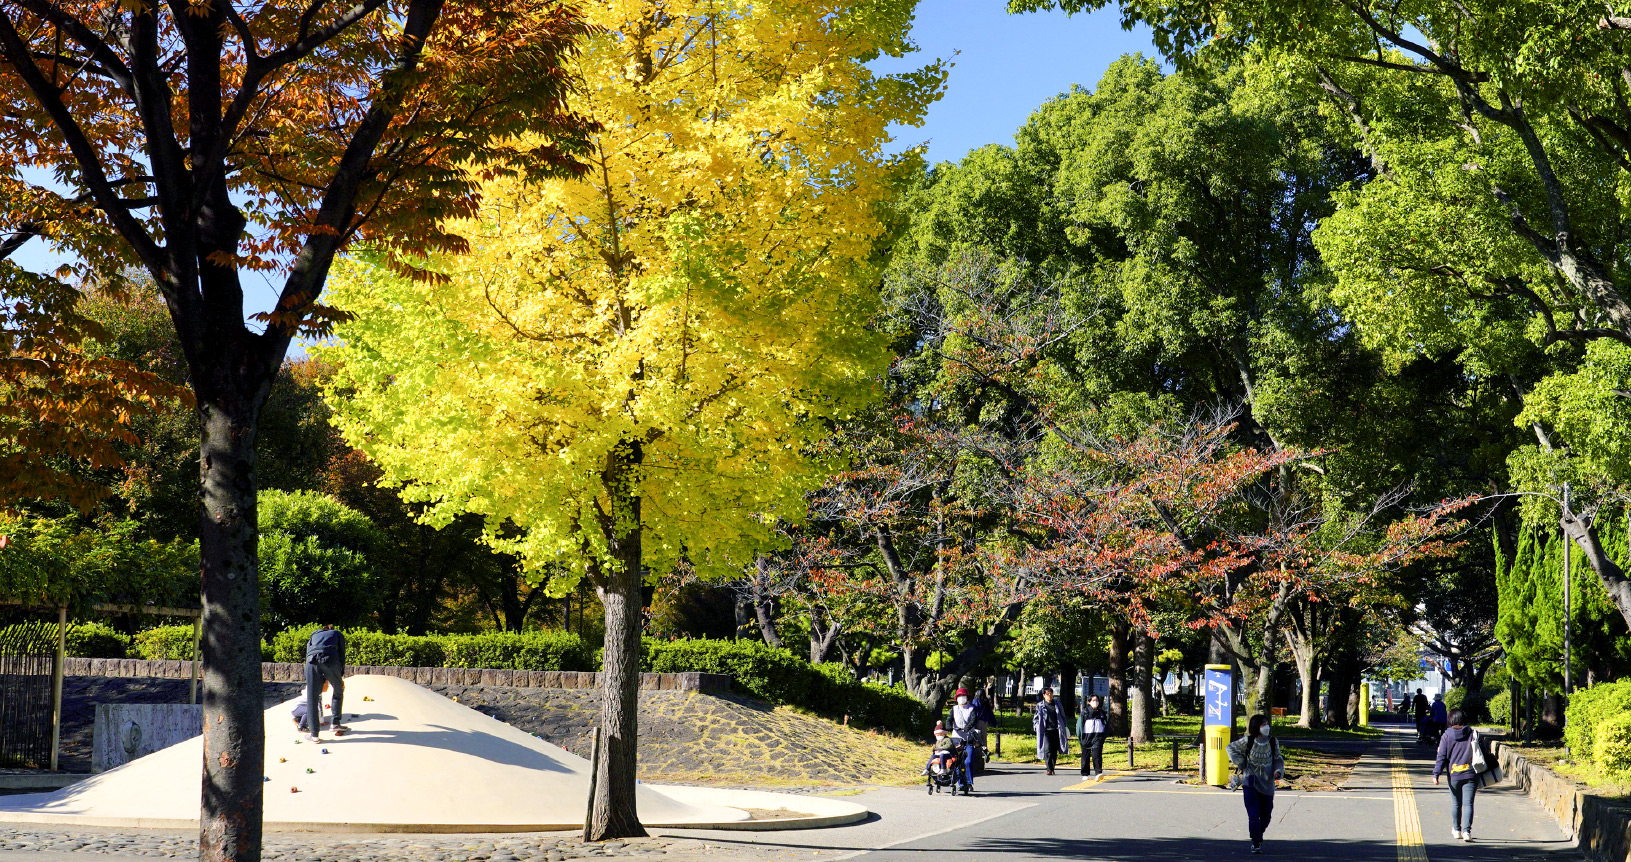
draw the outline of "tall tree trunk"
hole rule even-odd
[[[1073,663],[1066,663],[1061,667],[1059,698],[1068,725],[1074,727],[1077,710],[1077,699],[1078,669]]]
[[[1293,657],[1301,688],[1299,720],[1297,726],[1305,728],[1319,727],[1320,722],[1317,697],[1320,683],[1317,666],[1312,645],[1300,642],[1293,637]]]
[[[647,835],[638,818],[635,796],[638,736],[638,697],[642,625],[641,588],[643,584],[640,517],[641,499],[629,492],[642,455],[638,444],[632,444],[627,452],[617,455],[607,471],[606,489],[615,502],[620,494],[627,507],[603,520],[614,564],[602,568],[594,586],[604,608],[606,628],[600,684],[600,754],[593,766],[597,774],[590,821],[585,828],[585,839],[595,841]]]
[[[1353,662],[1346,657],[1342,657],[1332,662],[1332,668],[1328,676],[1328,680],[1324,718],[1327,725],[1336,728],[1345,728],[1349,726],[1348,711],[1349,698],[1353,684]]]
[[[1130,648],[1130,624],[1123,620],[1112,620],[1108,660],[1108,703],[1107,714],[1110,734],[1118,735],[1128,730],[1128,655]]]
[[[1152,692],[1154,651],[1155,643],[1154,638],[1145,633],[1140,632],[1133,635],[1135,646],[1133,669],[1133,684],[1130,688],[1129,709],[1129,733],[1136,745],[1147,743],[1154,739],[1153,719],[1154,707]]]
[[[751,598],[754,612],[764,641],[771,646],[781,648],[783,644],[775,625],[775,599],[766,587],[767,576],[766,572],[767,564],[765,558],[761,555],[754,560],[758,575],[752,585]],[[814,658],[814,641],[812,628],[812,662],[823,660]]]
[[[1563,531],[1577,544],[1586,560],[1596,573],[1603,588],[1626,622],[1631,625],[1631,578],[1609,555],[1599,537],[1596,525],[1589,519],[1571,512],[1565,512],[1560,522]],[[1631,529],[1631,512],[1628,512],[1628,529]]]
[[[200,533],[202,620],[203,775],[199,858],[208,861],[256,862],[261,855],[265,729],[261,667],[258,559],[256,446],[258,414],[268,383],[259,396],[200,399],[198,410],[201,422],[200,494],[202,503]]]

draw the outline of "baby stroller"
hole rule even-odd
[[[941,765],[939,758],[935,758],[928,767],[926,784],[928,794],[933,795],[944,789],[955,795],[960,786],[964,788],[964,795],[971,795],[971,781],[966,775],[966,747],[959,743],[953,750],[952,762],[949,766]]]

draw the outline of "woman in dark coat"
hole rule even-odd
[[[1043,688],[1033,716],[1033,728],[1036,734],[1038,759],[1045,763],[1048,775],[1053,775],[1058,757],[1068,749],[1069,728],[1061,705],[1054,700],[1051,688]]]

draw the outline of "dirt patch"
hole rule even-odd
[[[1337,791],[1348,778],[1361,756],[1362,751],[1322,750],[1295,747],[1288,745],[1282,750],[1286,761],[1284,786],[1305,791]]]

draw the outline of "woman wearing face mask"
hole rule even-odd
[[[1036,736],[1038,759],[1045,763],[1048,775],[1054,775],[1057,758],[1068,748],[1069,730],[1061,705],[1055,702],[1051,688],[1043,688],[1033,716],[1033,726]]]
[[[1250,718],[1247,736],[1230,744],[1227,749],[1229,760],[1240,772],[1244,801],[1247,812],[1252,853],[1261,853],[1261,844],[1267,827],[1272,819],[1275,782],[1283,776],[1284,761],[1279,751],[1277,741],[1270,734],[1270,722],[1267,716],[1259,714]]]
[[[1107,715],[1097,695],[1091,695],[1082,713],[1080,731],[1082,754],[1081,775],[1086,776],[1103,775],[1103,750],[1107,729]]]
[[[950,711],[951,736],[963,744],[963,756],[965,768],[962,773],[964,781],[962,788],[965,793],[971,793],[974,762],[975,746],[978,742],[978,729],[979,712],[972,703],[967,688],[958,688],[954,694],[955,704]]]

